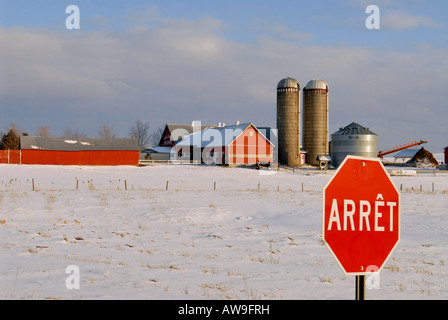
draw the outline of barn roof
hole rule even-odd
[[[138,140],[133,138],[114,138],[110,139],[102,138],[87,138],[71,139],[51,137],[27,136],[20,136],[20,145],[22,150],[35,150],[58,151],[139,151]]]
[[[397,153],[394,157],[395,158],[411,158],[415,156],[415,154],[421,149],[406,149]]]
[[[206,128],[215,127],[213,126],[201,125],[196,127],[194,123],[188,125],[186,124],[173,124],[167,123],[165,127],[164,132],[164,134],[167,129],[172,137],[170,138],[176,142],[182,139],[183,136],[188,135],[194,133],[194,129],[195,130],[199,129],[199,131],[205,130]],[[162,142],[163,142],[164,137],[163,134],[159,142],[159,146],[162,146]]]
[[[242,124],[220,127],[208,128],[200,132],[192,134],[186,136],[175,145],[178,147],[187,147],[191,146],[204,148],[207,147],[211,148],[216,147],[224,147],[230,144],[244,132],[247,128],[251,126],[253,127],[271,143],[262,132],[251,123],[246,123]]]
[[[194,127],[191,123],[190,125],[182,124],[166,124],[166,128],[167,126],[171,133],[172,132],[177,129],[182,129],[186,131],[190,134],[193,133],[193,127]],[[202,131],[203,130],[210,127],[214,127],[213,126],[201,125],[200,127]]]

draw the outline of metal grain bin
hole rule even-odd
[[[353,122],[347,126],[340,128],[340,130],[331,135],[331,146],[330,144],[332,162],[333,166],[338,167],[343,161],[347,155],[351,155],[367,157],[376,158],[378,154],[378,135],[375,133],[357,123]]]

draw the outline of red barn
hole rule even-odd
[[[448,164],[448,147],[446,147],[445,150],[445,160],[444,158],[445,164]]]
[[[173,148],[172,157],[178,160],[196,160],[208,164],[223,164],[232,166],[245,165],[253,165],[258,162],[263,163],[272,163],[274,160],[274,146],[262,131],[257,128],[251,123],[222,127],[208,128],[200,132],[186,136]]]
[[[21,158],[21,163],[31,165],[90,165],[107,166],[130,165],[138,166],[139,162],[139,148],[137,139],[129,139],[115,138],[111,139],[95,138],[80,138],[76,140],[72,139],[58,138],[52,138],[28,136],[23,136],[20,138]]]

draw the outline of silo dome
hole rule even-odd
[[[321,89],[326,90],[328,89],[328,85],[325,81],[317,79],[316,79],[308,82],[305,89],[309,90],[314,89]]]
[[[278,84],[277,89],[295,88],[299,89],[300,87],[300,86],[297,80],[293,78],[289,77],[286,78],[281,80]]]

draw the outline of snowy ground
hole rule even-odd
[[[98,167],[11,166],[0,165],[0,298],[5,299],[354,299],[354,277],[346,277],[321,239],[322,207],[322,188],[332,175],[283,172],[263,176],[260,171],[202,166]],[[380,275],[380,289],[367,290],[367,299],[447,299],[448,292],[448,175],[425,174],[417,176],[393,176],[394,183],[402,190],[402,210],[401,241]],[[79,267],[80,289],[69,290],[66,286],[66,269],[70,264]]]

